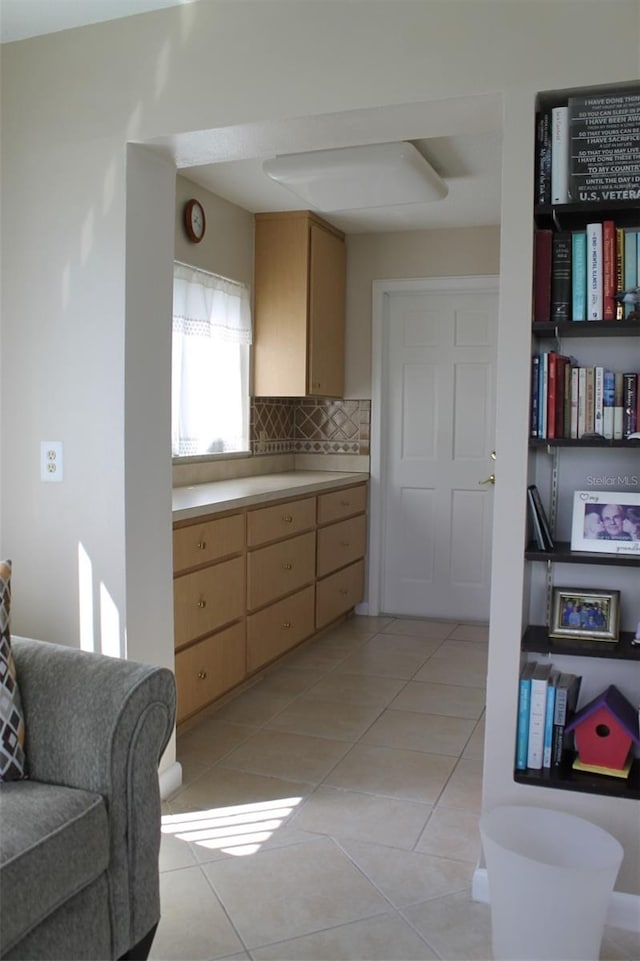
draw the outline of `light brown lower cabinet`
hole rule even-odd
[[[177,723],[181,722],[244,680],[246,673],[245,642],[245,623],[241,622],[176,653],[175,666],[177,693]]]
[[[314,611],[315,587],[311,585],[297,593],[271,605],[263,610],[247,617],[247,672],[251,673],[283,654],[314,633]]]
[[[364,561],[361,560],[317,582],[316,587],[316,629],[322,628],[350,610],[362,599],[364,591]]]
[[[178,525],[174,531],[174,611],[176,658],[175,665],[178,694],[177,721],[181,723],[273,661],[353,609],[364,595],[364,559],[366,552],[366,513],[367,485],[360,483],[351,487],[244,510],[219,517],[206,517]]]

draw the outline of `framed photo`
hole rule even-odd
[[[576,551],[584,551],[620,555],[635,555],[640,561],[640,493],[589,490],[591,491],[574,491],[571,542],[571,550]]]
[[[553,588],[551,622],[548,636],[554,638],[579,639],[613,642],[617,642],[619,634],[619,606],[620,592],[616,590],[585,590],[581,588],[563,588]]]

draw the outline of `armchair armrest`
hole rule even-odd
[[[159,920],[158,858],[160,839],[160,800],[157,765],[172,732],[175,714],[175,680],[170,670],[112,658],[40,641],[13,637],[12,646],[25,717],[27,770],[31,779],[94,791],[105,796],[110,825],[110,856],[109,879],[114,955],[116,959],[140,941]]]

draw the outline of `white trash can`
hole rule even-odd
[[[530,806],[500,806],[481,816],[479,826],[486,863],[490,896],[493,953],[494,961],[517,961],[524,958],[533,961],[565,961],[572,958],[581,961],[597,961],[611,895],[623,856],[623,849],[619,842],[604,830],[584,819],[561,812]]]

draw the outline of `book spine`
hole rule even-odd
[[[517,770],[525,770],[527,766],[528,740],[531,690],[531,677],[521,677],[519,684],[518,715],[517,725],[516,748],[516,761],[515,765]]]
[[[602,223],[587,224],[586,232],[587,236],[587,320],[602,320],[603,307],[602,245]]]
[[[538,410],[539,400],[539,376],[540,358],[539,354],[532,355],[531,370],[531,395],[530,418],[530,435],[533,439],[538,437],[538,418],[539,414]]]
[[[617,371],[614,375],[615,402],[614,404],[614,439],[619,440],[623,439],[624,412],[624,387],[623,374]]]
[[[567,687],[563,685],[559,685],[556,689],[554,709],[552,742],[551,757],[551,767],[556,768],[560,766],[562,758],[564,735],[564,728],[566,723],[568,694]]]
[[[594,367],[594,433],[604,436],[603,416],[604,410],[604,369],[600,366]]]
[[[539,400],[539,427],[538,438],[546,439],[547,419],[547,411],[548,369],[549,355],[547,351],[540,355],[540,377]]]
[[[552,261],[552,245],[553,231],[546,229],[540,229],[535,231],[534,242],[534,291],[533,322],[549,322],[551,318],[551,283]]]
[[[572,233],[572,321],[586,321],[586,233],[582,231]]]
[[[572,252],[572,243],[571,232],[561,231],[553,235],[552,246],[551,302],[551,321],[556,322],[564,322],[570,319],[572,295],[571,270]]]
[[[570,434],[571,426],[571,389],[573,365],[568,357],[565,364],[564,395],[563,426],[561,437],[568,438],[572,435]]]
[[[547,693],[545,713],[545,722],[543,746],[543,760],[542,767],[549,770],[551,766],[552,756],[553,724],[556,692],[555,681],[550,681],[547,689]]]
[[[569,196],[568,186],[569,176],[569,133],[568,106],[561,106],[552,108],[552,140],[551,163],[551,204],[563,204],[568,202]]]
[[[547,205],[551,203],[551,115],[549,111],[544,111],[538,115],[536,123],[536,188],[535,205]]]
[[[572,439],[578,439],[578,397],[579,381],[579,368],[575,365],[571,370],[571,388],[570,411],[570,430],[569,437]]]
[[[585,434],[589,435],[594,433],[594,417],[595,377],[595,372],[594,367],[586,367],[585,372]]]
[[[579,367],[579,374],[578,401],[578,438],[582,438],[586,431],[586,367]]]
[[[637,387],[638,376],[636,372],[623,373],[623,438],[628,438],[630,434],[637,430]]]
[[[620,293],[625,289],[624,284],[625,241],[625,233],[624,228],[616,228],[616,293]],[[615,319],[620,320],[624,318],[624,305],[620,302],[616,300],[616,308]]]
[[[557,383],[558,357],[557,353],[552,351],[548,356],[548,376],[547,399],[547,424],[546,437],[553,440],[556,436],[556,419],[557,397]]]
[[[613,439],[614,435],[614,418],[615,396],[615,376],[613,372],[609,370],[605,370],[603,380],[603,435],[605,439]]]
[[[625,232],[624,276],[624,290],[628,290],[637,286],[637,256],[638,230],[628,229]],[[624,304],[624,316],[627,317],[632,311],[632,304]]]
[[[542,769],[547,693],[548,677],[541,679],[534,676],[531,682],[531,701],[529,721],[529,730],[527,760],[527,768],[538,770]]]
[[[604,220],[603,226],[603,320],[615,320],[616,314],[616,303],[615,299],[616,289],[616,236],[615,225],[612,220]]]

